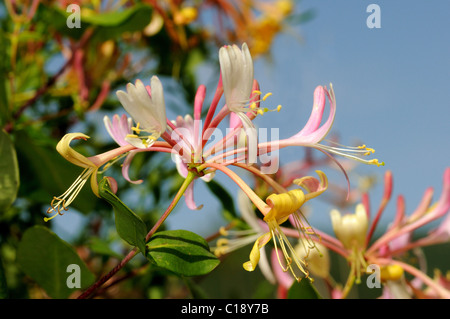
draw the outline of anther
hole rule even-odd
[[[132,130],[136,132],[138,134],[140,134],[141,130],[139,127],[140,125],[139,121],[136,126],[137,127],[132,127]]]
[[[220,227],[219,231],[220,235],[225,236],[229,235],[228,234],[228,231],[224,228],[226,227],[221,226],[223,227]]]
[[[370,161],[369,162],[369,163],[377,165],[379,168],[379,166],[383,166],[386,164],[383,162],[379,163],[378,159],[374,159]]]
[[[268,97],[272,95],[272,93],[270,92],[266,94],[265,94],[262,100],[265,101]]]
[[[229,242],[228,239],[222,238],[221,238],[217,240],[217,247],[222,247],[227,246]]]

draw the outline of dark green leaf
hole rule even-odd
[[[184,230],[172,230],[170,231],[162,231],[153,235],[147,245],[147,258],[159,267],[169,270],[181,276],[195,276],[209,274],[220,262],[210,251],[208,244],[202,237],[192,232]]]
[[[67,19],[73,19],[71,15],[77,13],[67,12],[56,7],[44,6],[40,7],[41,13],[44,19],[57,31],[72,38],[79,39],[84,32],[89,28],[95,28],[95,32],[94,36],[100,40],[103,41],[116,37],[126,32],[131,32],[141,30],[150,22],[152,10],[150,6],[143,4],[138,4],[122,11],[107,12],[101,13],[85,11],[80,13],[80,28],[74,27],[70,29],[67,25]]]
[[[17,257],[18,263],[23,271],[43,288],[50,297],[59,299],[66,298],[77,288],[69,287],[69,284],[73,283],[72,279],[76,272],[71,270],[67,266],[74,265],[79,267],[80,283],[80,289],[86,288],[93,283],[95,278],[75,251],[69,244],[61,239],[47,228],[40,226],[35,226],[25,231],[18,248]]]
[[[12,142],[8,134],[4,131],[0,131],[0,152],[1,156],[0,167],[0,212],[4,211],[15,201],[17,194],[19,186],[19,171],[17,159],[15,150]]]
[[[294,281],[288,292],[288,299],[322,299],[319,293],[318,292],[312,284],[309,279],[303,278],[300,282]]]
[[[147,234],[147,229],[145,224],[140,217],[131,210],[112,192],[107,179],[105,178],[99,182],[99,195],[103,198],[110,204],[113,206],[115,214],[115,222],[117,231],[120,237],[130,244],[139,248],[145,256],[145,238]]]

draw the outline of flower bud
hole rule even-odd
[[[316,241],[315,248],[309,249],[304,244],[300,243],[295,246],[295,250],[299,258],[304,259],[307,264],[307,269],[315,276],[322,278],[326,278],[329,276],[330,266],[330,260],[329,253],[326,247]],[[310,250],[307,253],[306,249]]]
[[[345,248],[350,249],[355,247],[360,248],[364,248],[366,235],[368,228],[368,218],[364,207],[362,204],[358,204],[354,214],[348,214],[342,217],[339,211],[333,209],[330,214],[331,215],[332,225],[337,238],[341,241]]]

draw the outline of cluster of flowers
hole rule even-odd
[[[140,183],[129,178],[128,171],[136,152],[165,152],[171,155],[181,176],[185,178],[184,196],[188,208],[198,209],[194,199],[193,185],[198,178],[209,182],[218,171],[224,173],[238,185],[242,193],[239,200],[241,213],[249,227],[244,231],[222,229],[221,234],[236,238],[220,238],[214,250],[218,256],[254,242],[248,261],[243,264],[245,270],[254,271],[259,263],[263,272],[271,282],[277,282],[283,287],[288,287],[293,280],[312,279],[310,272],[321,278],[329,279],[328,249],[346,257],[352,268],[345,287],[333,286],[334,297],[346,297],[354,282],[359,282],[369,263],[381,266],[382,280],[395,293],[401,291],[409,296],[416,295],[424,284],[430,289],[421,293],[442,297],[450,297],[450,291],[442,284],[443,278],[432,280],[423,272],[395,258],[411,248],[449,240],[448,220],[428,237],[417,241],[411,241],[414,230],[446,214],[450,206],[450,168],[445,172],[443,193],[437,204],[431,206],[431,191],[427,192],[418,209],[409,217],[404,214],[403,198],[399,199],[398,211],[394,222],[383,236],[370,245],[371,238],[379,218],[391,195],[392,177],[390,171],[386,175],[385,182],[386,192],[376,217],[369,228],[369,212],[368,197],[364,196],[355,213],[343,216],[336,210],[331,211],[331,219],[336,238],[311,227],[301,210],[305,203],[323,194],[328,188],[328,179],[324,172],[316,170],[318,178],[311,176],[289,176],[279,179],[273,170],[265,171],[267,161],[261,166],[263,156],[290,146],[300,146],[319,150],[338,165],[347,177],[344,167],[335,159],[335,155],[366,164],[379,166],[384,164],[375,159],[363,159],[375,151],[365,146],[347,147],[334,143],[322,143],[332,127],[336,110],[336,103],[333,87],[318,86],[314,92],[314,102],[309,120],[297,134],[284,139],[260,142],[253,120],[268,111],[280,111],[281,106],[271,109],[261,107],[271,93],[263,96],[254,77],[252,56],[245,42],[240,49],[237,45],[223,46],[219,51],[220,75],[216,90],[203,122],[201,116],[207,89],[202,84],[197,90],[192,115],[179,116],[173,121],[167,120],[162,83],[156,76],[152,77],[148,87],[139,80],[128,84],[125,91],[117,91],[117,96],[128,115],[105,117],[104,121],[107,131],[119,146],[115,149],[87,158],[69,147],[72,140],[89,138],[81,133],[68,133],[58,143],[57,150],[67,160],[85,169],[81,175],[65,193],[53,199],[46,221],[60,215],[66,210],[90,177],[92,191],[98,196],[97,176],[101,166],[108,165],[125,156],[122,168],[123,177],[131,183]],[[260,193],[249,185],[230,167],[238,167],[247,171],[266,184],[266,192]],[[224,120],[228,120],[227,134],[210,145],[208,141]],[[271,270],[264,248],[272,239],[274,246],[272,257],[275,262]],[[404,270],[418,279],[413,285],[405,285]],[[321,123],[328,99],[329,117]],[[223,95],[226,102],[221,109],[216,110]],[[289,237],[297,241],[294,245]]]

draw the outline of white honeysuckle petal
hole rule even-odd
[[[255,214],[254,207],[253,209],[252,203],[248,197],[243,191],[239,191],[238,196],[237,203],[239,210],[241,213],[242,217],[249,226],[257,232],[259,233],[259,232],[263,233],[264,231],[258,221],[258,219]]]
[[[241,120],[243,124],[244,132],[245,135],[246,133],[246,144],[248,149],[247,152],[247,162],[252,164],[257,162],[257,158],[258,138],[257,131],[253,123],[248,117],[245,113],[239,112],[235,114],[237,114]]]
[[[165,131],[166,123],[166,118],[165,103],[162,84],[161,83],[158,77],[154,76],[151,79],[151,84],[152,100],[157,104],[165,106],[163,107],[158,107],[154,108],[155,112],[155,116],[158,120],[158,121],[161,125],[161,129]]]
[[[140,149],[145,149],[150,147],[153,145],[154,141],[153,139],[147,139],[147,143],[144,143],[142,139],[141,138],[133,137],[126,137],[125,140],[130,144]]]
[[[152,96],[150,96],[144,84],[139,79],[134,86],[131,82],[127,84],[127,92],[120,90],[116,92],[117,97],[129,115],[133,118],[136,123],[140,123],[140,128],[149,131],[158,137],[166,130],[166,115],[162,84],[156,76],[153,76],[151,80],[151,88]]]
[[[212,173],[209,173],[201,177],[200,177],[203,181],[208,182],[209,182],[214,178],[215,174],[215,172],[210,172]]]
[[[114,135],[112,131],[112,123],[110,119],[106,114],[103,119],[104,125],[107,131],[111,138],[112,138],[117,142],[114,137]]]
[[[219,59],[225,98],[227,106],[232,112],[243,111],[249,101],[253,84],[253,63],[250,53],[245,42],[242,46],[242,50],[235,45],[222,47],[219,51]]]

